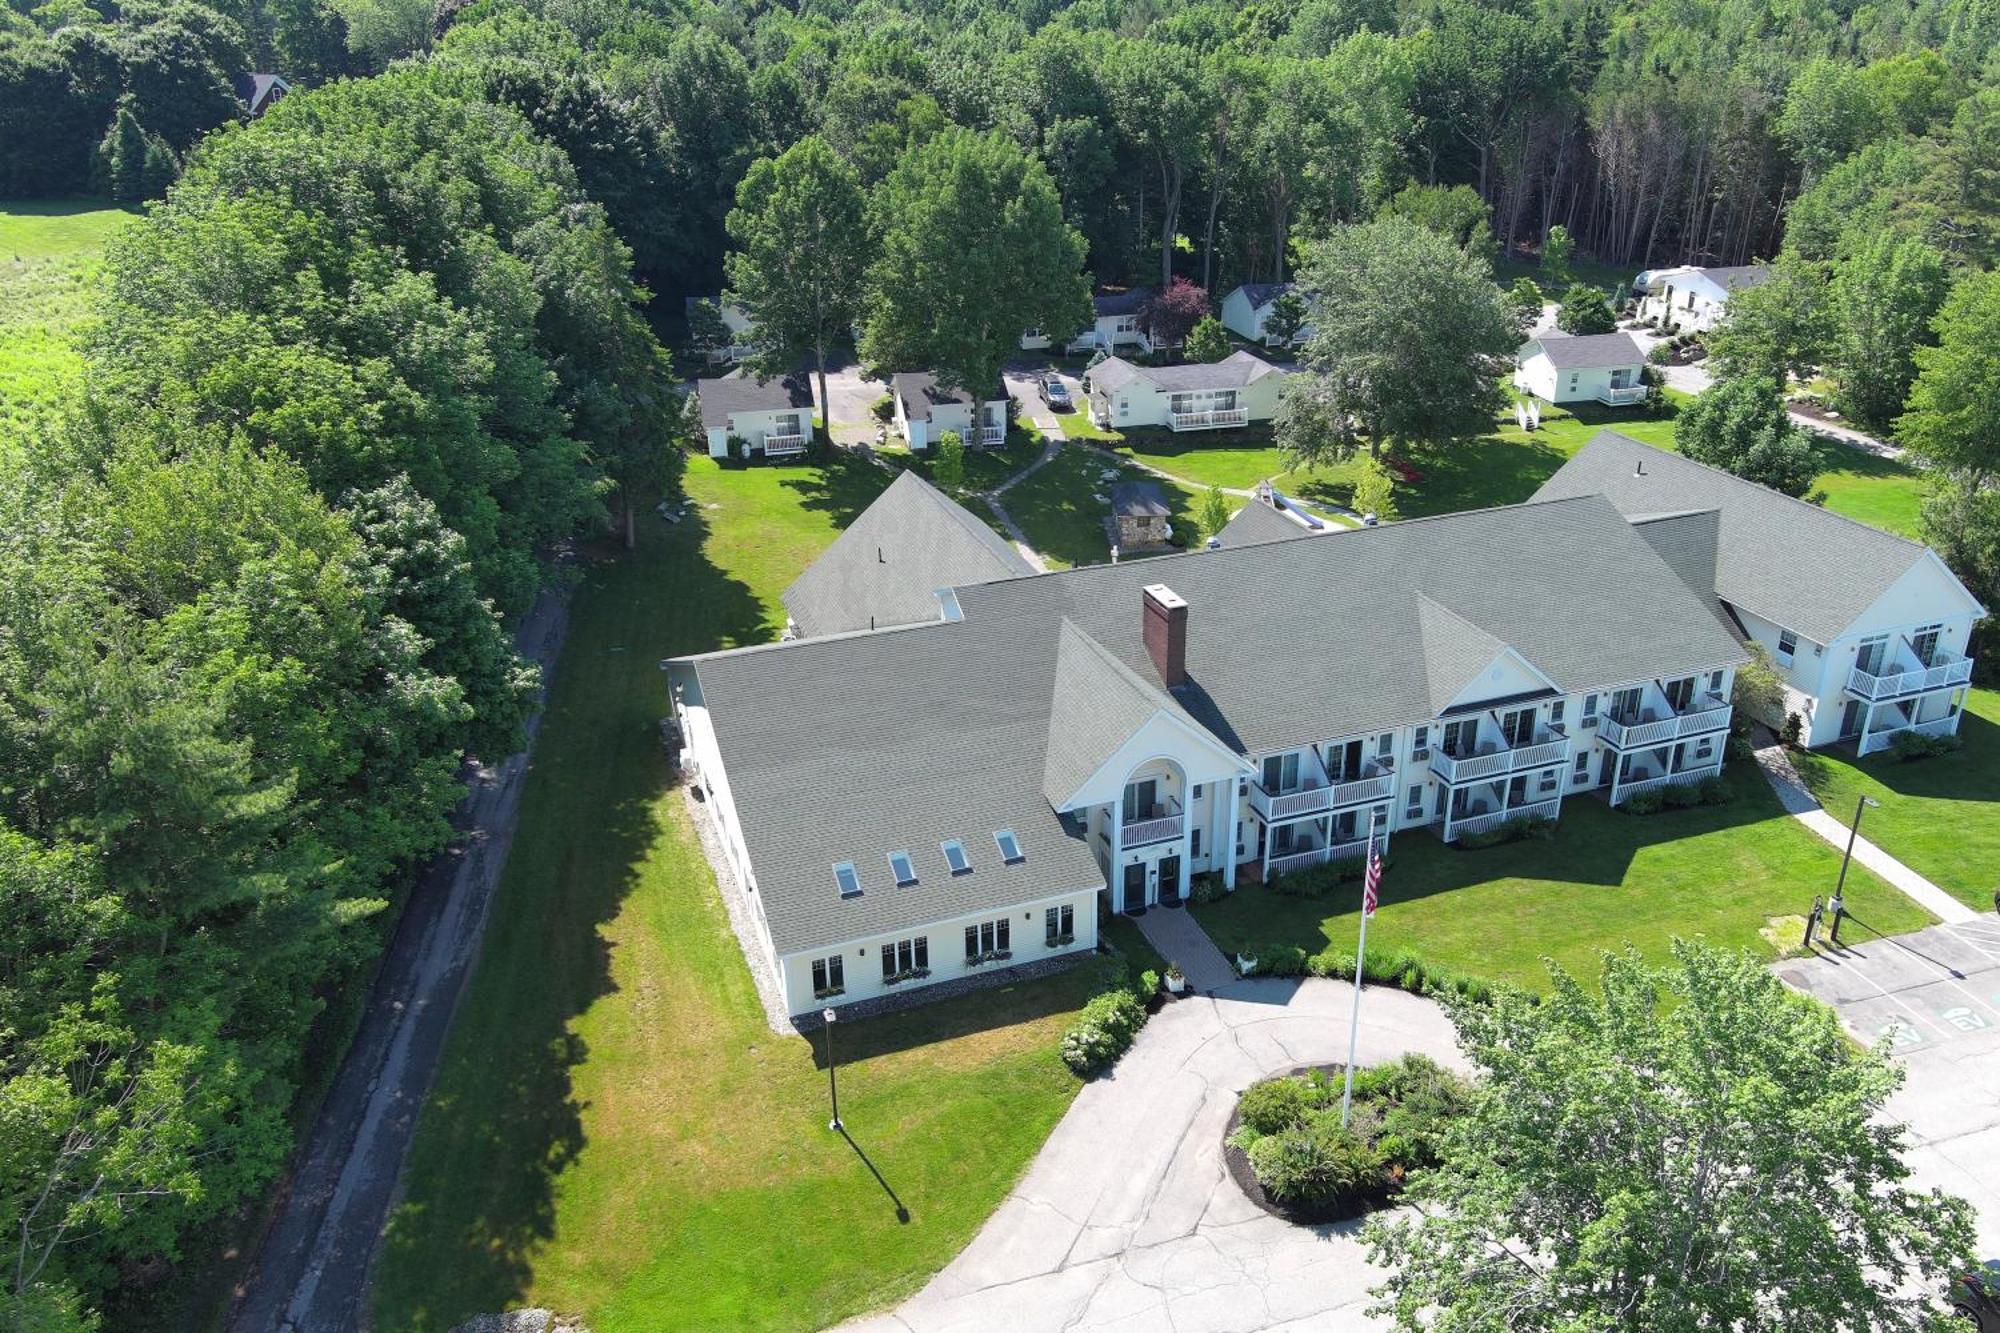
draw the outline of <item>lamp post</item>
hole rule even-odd
[[[1844,913],[1843,889],[1854,846],[1858,838],[1858,830],[1865,808],[1879,806],[1881,802],[1864,794],[1858,798],[1835,890],[1828,905],[1832,915],[1830,941],[1837,946],[1839,942],[1839,929]]]
[[[844,1127],[839,1116],[838,1107],[837,1084],[833,1048],[833,1031],[838,1012],[830,1006],[821,1011],[826,1037],[826,1049],[832,1117],[828,1129],[838,1132],[844,1132]]]

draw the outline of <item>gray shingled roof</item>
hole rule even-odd
[[[930,420],[932,406],[946,404],[973,404],[972,394],[962,388],[948,388],[939,384],[933,372],[899,372],[891,377],[892,390],[903,402],[906,415],[913,420]],[[1008,396],[1004,387],[995,386],[981,401],[986,402],[1003,400]]]
[[[1762,284],[1770,277],[1771,270],[1768,265],[1742,265],[1738,266],[1697,268],[1699,273],[1727,291],[1740,290]]]
[[[1060,807],[1136,732],[1163,708],[1179,711],[1159,685],[1144,679],[1065,617],[1060,626],[1047,729],[1042,791],[1051,807]]]
[[[1154,293],[1154,288],[1141,286],[1122,291],[1102,293],[1093,297],[1094,314],[1098,317],[1106,317],[1140,313],[1150,301]]]
[[[1288,283],[1246,283],[1241,285],[1240,289],[1245,295],[1253,309],[1260,309],[1292,289],[1294,284]]]
[[[1926,553],[1923,546],[1608,430],[1599,432],[1536,492],[1536,501],[1601,493],[1629,517],[1658,516],[1698,509],[1719,510],[1720,523],[1715,565],[1715,592],[1727,602],[1825,644],[1835,638]]]
[[[697,380],[696,387],[703,426],[709,429],[729,426],[729,414],[737,412],[796,410],[810,410],[813,406],[811,387],[803,375],[792,375],[781,378],[762,379],[740,370],[724,376]]]
[[[1502,641],[1425,593],[1418,593],[1416,607],[1425,678],[1432,713],[1441,714],[1508,646]]]
[[[1253,499],[1234,515],[1217,535],[1223,547],[1231,547],[1286,540],[1313,535],[1310,530],[1281,513],[1274,507]]]
[[[1110,502],[1113,513],[1119,516],[1142,517],[1171,517],[1171,509],[1165,502],[1161,488],[1151,482],[1121,482],[1110,489]]]
[[[1534,354],[1530,349],[1538,347],[1557,369],[1589,369],[1642,365],[1645,357],[1635,340],[1624,331],[1604,334],[1577,336],[1554,334],[1543,335],[1523,347],[1523,357]]]
[[[939,619],[940,609],[936,594],[938,589],[1024,575],[1036,572],[1009,542],[913,471],[905,469],[783,593],[782,601],[804,635],[820,635]]]
[[[1109,357],[1089,371],[1093,386],[1115,389],[1134,380],[1145,381],[1162,390],[1177,391],[1243,387],[1268,375],[1283,375],[1282,370],[1252,353],[1239,349],[1220,361],[1211,363],[1192,363],[1170,366],[1142,366],[1120,357]]]
[[[1308,543],[1267,543],[1075,569],[958,589],[965,619],[708,655],[690,662],[715,724],[773,937],[783,954],[1095,884],[1101,875],[1083,844],[1070,838],[1047,802],[1050,734],[1065,619],[1154,689],[1165,691],[1142,642],[1143,587],[1163,582],[1188,602],[1187,684],[1169,693],[1181,710],[1240,754],[1366,733],[1436,715],[1419,602],[1426,595],[1508,644],[1567,691],[1742,663],[1744,649],[1607,500],[1588,497],[1334,532]],[[971,876],[944,878],[938,841],[961,838],[980,869]],[[1030,854],[1025,865],[998,869],[990,833],[1014,827]],[[903,848],[916,855],[923,884],[894,892],[884,857]],[[843,903],[829,867],[845,859],[860,867],[866,892]]]

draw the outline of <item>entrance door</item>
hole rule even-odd
[[[1178,901],[1181,872],[1181,859],[1178,855],[1163,857],[1158,863],[1158,900],[1163,903]]]
[[[1886,636],[1872,639],[1862,644],[1858,652],[1856,665],[1858,670],[1869,675],[1882,675],[1886,655],[1887,643]]]
[[[1532,741],[1536,713],[1534,709],[1521,709],[1504,714],[1501,718],[1501,729],[1510,747],[1518,748]]]
[[[1129,914],[1144,910],[1147,869],[1146,863],[1139,862],[1125,866],[1123,874],[1123,891],[1122,910]]]
[[[1618,759],[1618,755],[1614,751],[1606,750],[1603,754],[1603,759],[1598,784],[1602,786],[1611,784],[1614,778]]]
[[[1840,732],[1841,739],[1858,735],[1862,724],[1862,712],[1863,706],[1859,700],[1848,700],[1843,711]]]

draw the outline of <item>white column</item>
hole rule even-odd
[[[1110,827],[1109,850],[1107,866],[1107,881],[1112,899],[1114,912],[1123,912],[1125,908],[1121,859],[1122,855],[1122,790],[1120,796],[1113,802],[1108,818]]]
[[[1225,850],[1223,877],[1226,890],[1233,891],[1236,883],[1237,863],[1237,837],[1239,829],[1239,797],[1240,779],[1233,776],[1227,781],[1228,795],[1223,815],[1226,842],[1222,844]]]

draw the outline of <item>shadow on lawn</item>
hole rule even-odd
[[[594,566],[574,600],[569,638],[556,671],[507,869],[409,1164],[405,1201],[391,1218],[377,1272],[378,1319],[383,1327],[443,1329],[473,1314],[517,1306],[534,1278],[534,1256],[555,1234],[554,1182],[586,1146],[573,1075],[590,1052],[573,1028],[577,1019],[615,988],[604,926],[618,916],[660,831],[652,810],[672,779],[656,728],[667,707],[659,659],[768,636],[763,607],[746,586],[723,575],[701,555],[706,526],[698,516],[672,528],[649,514],[640,524],[640,548]]]
[[[1839,792],[1849,768],[1901,797],[1957,801],[2000,801],[2000,725],[1968,709],[1961,718],[1958,734],[1962,744],[1958,750],[1907,762],[1886,751],[1859,759],[1848,749],[1832,754],[1810,751],[1793,753],[1793,764],[1810,792],[1820,801],[1841,800],[1852,806],[1852,794]],[[1852,809],[1829,809],[1844,821],[1852,815]]]
[[[1083,957],[1077,966],[1053,976],[1030,978],[919,1005],[910,1010],[836,1024],[835,1058],[841,1069],[876,1057],[949,1042],[983,1032],[1019,1025],[1078,1008],[1091,992],[1099,973],[1090,954]],[[807,1036],[815,1069],[825,1070],[826,1046],[821,1034]],[[1040,922],[1022,922],[1020,929],[1040,931]],[[957,942],[937,940],[941,949]]]

